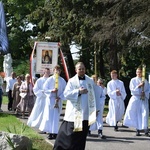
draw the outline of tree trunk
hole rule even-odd
[[[110,42],[109,46],[110,44],[110,48],[109,61],[110,71],[115,70],[119,71],[118,70],[118,64],[117,49],[117,43],[115,35],[112,35]],[[115,34],[114,32],[113,34]]]
[[[66,61],[68,69],[69,75],[70,78],[74,76],[76,73],[75,74],[75,69],[73,60],[72,55],[70,50],[69,45],[65,44],[67,45],[61,46],[61,48],[63,52],[65,58],[66,56]]]
[[[104,62],[103,57],[102,49],[98,49],[100,50],[99,53],[99,59],[100,59],[99,63],[98,67],[99,65],[98,71],[99,69],[100,73],[101,78],[105,78],[104,66]]]

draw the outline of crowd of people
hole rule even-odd
[[[129,101],[129,103],[125,111],[124,101],[126,97],[126,91],[123,82],[118,78],[118,74],[116,70],[112,70],[110,74],[111,79],[105,88],[103,79],[99,78],[95,75],[91,77],[85,74],[86,70],[85,66],[82,62],[78,62],[75,66],[76,74],[75,76],[69,79],[67,83],[60,75],[61,73],[61,69],[59,65],[56,65],[53,70],[53,75],[50,76],[50,72],[49,68],[45,68],[43,76],[36,80],[35,84],[33,85],[30,80],[30,75],[26,73],[25,78],[16,75],[13,71],[10,77],[7,81],[6,91],[8,94],[8,109],[9,111],[13,110],[17,113],[21,113],[23,118],[25,118],[25,112],[28,111],[28,118],[27,125],[29,126],[38,128],[41,134],[48,134],[48,140],[55,139],[54,150],[72,150],[77,149],[84,150],[86,142],[86,137],[91,135],[93,130],[97,130],[98,137],[102,139],[107,138],[103,134],[103,112],[105,104],[106,94],[109,97],[108,112],[106,119],[107,124],[114,127],[114,132],[118,131],[118,122],[122,122],[123,125],[129,127],[134,127],[136,131],[136,137],[141,135],[141,130],[145,130],[145,136],[149,136],[148,124],[149,110],[149,92],[150,86],[147,80],[142,81],[142,68],[138,67],[136,70],[136,77],[132,78],[129,85],[130,90],[132,95]],[[60,114],[62,110],[62,105],[63,101],[66,101],[65,113],[63,121],[59,128],[59,124]],[[0,82],[0,88],[3,83]],[[0,98],[0,106],[1,104],[1,96]]]
[[[8,98],[8,111],[14,111],[17,115],[20,112],[22,114],[22,118],[25,118],[25,112],[27,111],[30,116],[30,114],[34,105],[35,98],[33,91],[33,85],[30,80],[30,76],[29,74],[17,76],[15,72],[12,72],[10,77],[7,77],[6,82],[6,91]]]

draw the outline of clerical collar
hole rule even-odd
[[[85,80],[85,76],[81,77],[79,77],[79,80]]]

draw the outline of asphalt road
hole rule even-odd
[[[150,137],[148,137],[144,136],[144,132],[143,131],[142,136],[136,136],[135,134],[135,130],[136,129],[123,127],[121,123],[119,123],[119,129],[116,133],[116,131],[114,131],[113,127],[108,126],[105,122],[104,124],[103,131],[103,133],[106,137],[106,139],[99,139],[97,136],[97,131],[93,131],[91,136],[88,136],[87,139],[86,146],[85,150],[150,150]],[[48,140],[47,138],[47,134],[41,134],[45,139],[46,141],[52,145],[54,144],[55,140]],[[8,113],[7,109],[6,110],[7,106],[6,105],[2,105],[2,109],[6,112]],[[26,123],[27,121],[27,116],[25,119],[21,119],[21,117],[17,117],[23,122]],[[60,118],[60,124],[63,119],[63,113]],[[39,130],[34,128],[38,133]],[[13,114],[13,112],[8,112],[11,113]],[[105,121],[105,118],[104,119]]]

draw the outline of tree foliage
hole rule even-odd
[[[150,18],[148,14],[150,13],[149,5],[150,3],[148,0],[143,1],[139,0],[125,0],[121,1],[117,0],[112,1],[110,0],[99,0],[100,4],[103,9],[102,9],[100,13],[98,13],[97,17],[93,17],[93,24],[94,28],[93,33],[92,40],[98,42],[101,46],[103,53],[106,57],[107,62],[110,66],[110,70],[113,69],[122,70],[124,73],[128,70],[124,70],[125,66],[130,66],[130,65],[135,68],[143,62],[147,63],[148,58],[149,60],[149,55],[150,39],[150,27]],[[137,54],[138,61],[134,63],[134,53],[136,49],[138,55],[140,52],[140,58]],[[127,61],[129,58],[131,63],[128,64]],[[132,65],[135,64],[134,66]]]
[[[46,35],[50,37],[52,41],[57,41],[61,43],[61,47],[68,61],[68,65],[72,75],[74,74],[74,66],[70,51],[70,45],[74,42],[80,49],[80,55],[79,60],[84,62],[87,68],[88,74],[94,74],[94,56],[96,53],[97,59],[97,67],[98,73],[102,78],[107,78],[108,72],[113,69],[117,69],[119,71],[121,76],[127,76],[132,77],[134,74],[134,69],[142,63],[146,63],[149,70],[148,62],[150,55],[149,47],[150,47],[150,8],[150,4],[149,0],[109,0],[48,0],[30,1],[26,0],[22,1],[18,0],[7,0],[3,2],[5,6],[8,29],[10,44],[10,49],[13,55],[13,58],[29,58],[33,44],[35,40],[45,40]],[[34,26],[32,30],[28,28],[30,22]]]

